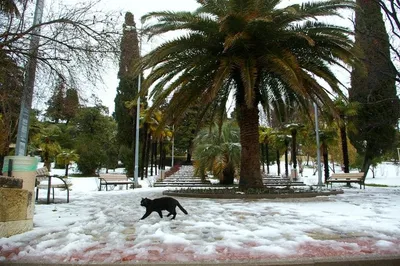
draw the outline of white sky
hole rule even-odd
[[[113,10],[120,10],[124,13],[129,11],[134,14],[135,21],[137,27],[140,27],[140,18],[147,13],[153,11],[193,11],[199,6],[195,0],[147,0],[143,1],[135,0],[103,0],[102,3],[105,4],[107,9],[109,8]],[[106,82],[106,89],[98,91],[98,95],[105,106],[109,107],[111,115],[114,110],[114,101],[119,80],[117,78],[118,69],[112,69],[105,78]],[[155,43],[143,43],[142,54],[144,54],[154,48]]]
[[[139,221],[146,209],[140,206],[141,197],[155,198],[161,197],[164,189],[147,187],[147,180],[141,181],[143,188],[130,190],[97,191],[97,178],[69,178],[73,184],[70,203],[66,203],[66,192],[56,189],[56,204],[35,204],[34,230],[6,238],[0,238],[0,264],[8,261],[38,263],[126,263],[223,261],[236,260],[244,262],[250,259],[269,261],[287,259],[297,260],[336,256],[400,255],[400,166],[384,162],[376,170],[376,176],[373,180],[371,172],[367,175],[366,183],[386,184],[390,187],[368,187],[364,190],[354,183],[352,188],[343,188],[345,194],[307,199],[261,200],[177,198],[183,207],[189,212],[185,216],[178,208],[176,219],[172,221],[167,218],[165,210],[163,220],[154,212],[146,220]],[[305,168],[302,180],[307,184],[317,184],[317,175],[312,175],[313,168]],[[46,190],[40,190],[39,198],[45,200]],[[64,170],[53,170],[52,173],[63,174]],[[334,188],[343,187],[344,184],[335,184]],[[276,166],[271,166],[271,171],[276,173]]]
[[[99,6],[99,9],[104,10],[110,10],[121,11],[122,16],[121,27],[122,27],[124,14],[128,11],[134,14],[136,25],[140,28],[140,18],[145,14],[152,11],[163,11],[167,10],[172,11],[193,11],[200,5],[194,0],[147,0],[143,1],[135,0],[102,0]],[[117,66],[111,68],[104,76],[105,85],[100,85],[94,90],[97,97],[101,100],[104,105],[108,107],[110,111],[110,116],[114,110],[114,101],[116,94],[116,90],[119,81],[117,75],[118,70]],[[142,54],[146,53],[156,46],[157,43],[153,41],[152,43],[147,42],[143,42],[142,49]],[[281,2],[285,5],[288,3],[292,4],[305,2],[305,0],[284,0]],[[72,3],[78,3],[83,1],[81,0],[63,0],[63,4]],[[93,89],[88,89],[86,97],[88,97],[93,93]],[[53,1],[61,1],[59,0],[45,0],[45,4],[49,4]],[[344,79],[348,81],[348,78]]]

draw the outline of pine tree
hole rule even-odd
[[[361,59],[364,65],[353,69],[351,79],[351,88],[349,92],[350,101],[355,101],[360,103],[360,108],[357,115],[352,119],[358,132],[349,136],[353,145],[357,148],[359,154],[363,154],[364,156],[362,171],[367,172],[373,159],[379,157],[392,148],[395,140],[396,127],[399,117],[399,100],[396,94],[396,89],[395,82],[396,72],[390,58],[390,46],[388,36],[378,1],[366,0],[358,0],[356,1],[360,8],[356,10],[356,22],[355,26],[356,34],[356,45],[360,50],[362,54]]]

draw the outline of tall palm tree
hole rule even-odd
[[[270,162],[269,159],[270,151],[270,147],[274,140],[274,137],[272,133],[272,128],[266,127],[259,127],[259,141],[262,145],[262,148],[264,143],[265,147],[265,155],[267,167],[267,174],[270,174],[270,170],[269,166]],[[264,162],[263,160],[263,164],[264,166]]]
[[[326,15],[338,15],[343,8],[354,8],[354,2],[350,0],[340,0],[295,4],[285,7],[281,6],[281,0],[198,0],[200,7],[194,12],[152,12],[142,17],[142,22],[152,21],[144,28],[150,37],[182,29],[183,34],[162,44],[142,58],[141,63],[135,67],[136,73],[148,69],[149,74],[143,84],[141,95],[146,95],[151,85],[152,90],[148,96],[153,100],[153,109],[161,105],[166,97],[174,94],[165,113],[167,118],[178,119],[190,105],[200,99],[206,108],[208,103],[215,101],[227,101],[230,92],[234,91],[236,106],[236,116],[240,129],[241,156],[240,179],[240,189],[263,187],[260,166],[260,152],[258,143],[259,105],[265,103],[264,99],[279,91],[290,92],[299,103],[310,99],[320,105],[333,106],[329,93],[317,80],[322,79],[329,85],[331,90],[342,96],[337,78],[328,66],[341,63],[352,64],[352,46],[351,33],[349,29],[318,21],[314,18]]]
[[[335,105],[337,109],[339,116],[338,124],[340,133],[343,161],[343,170],[345,173],[349,173],[350,167],[348,147],[347,135],[348,121],[349,123],[348,118],[357,114],[357,109],[359,108],[359,104],[356,102],[347,102],[340,98],[339,98],[335,100]]]

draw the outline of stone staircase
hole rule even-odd
[[[222,185],[217,184],[213,184],[208,180],[202,181],[200,177],[194,177],[194,167],[189,165],[184,165],[176,172],[170,176],[164,178],[159,180],[154,183],[154,187],[217,187]],[[266,187],[281,187],[306,186],[303,182],[299,181],[295,181],[280,176],[268,175],[263,174],[263,182]]]
[[[194,167],[190,165],[183,165],[179,170],[170,176],[164,178],[159,180],[154,183],[154,187],[211,187],[212,185],[210,181],[208,180],[202,181],[200,177],[195,177],[194,174]]]

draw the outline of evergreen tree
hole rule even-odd
[[[360,8],[356,10],[356,22],[355,26],[356,34],[356,45],[360,50],[362,54],[361,59],[364,64],[363,67],[357,67],[353,69],[351,79],[351,88],[349,92],[350,101],[356,101],[360,103],[360,108],[357,115],[352,119],[358,132],[349,136],[352,143],[357,149],[359,154],[364,155],[364,162],[361,170],[366,173],[373,159],[379,157],[392,148],[395,140],[396,127],[399,117],[399,100],[396,94],[396,88],[395,83],[396,71],[390,59],[390,45],[380,7],[377,1],[356,0]]]
[[[63,116],[66,120],[66,124],[68,124],[70,120],[74,118],[77,114],[79,107],[79,98],[78,93],[76,89],[67,89],[64,101]]]
[[[136,97],[138,89],[138,82],[137,77],[131,75],[132,71],[132,65],[138,60],[140,56],[139,52],[138,37],[133,14],[128,11],[125,16],[125,22],[123,26],[123,35],[120,46],[121,52],[118,76],[120,80],[115,100],[115,111],[114,116],[117,123],[117,142],[122,146],[126,147],[120,150],[130,151],[130,149],[134,150],[136,112],[136,108],[134,106],[130,111],[125,104]],[[121,155],[121,159],[127,168],[128,170],[128,174],[132,174],[133,168],[128,166],[132,163],[133,151],[132,154],[125,155]]]
[[[8,155],[10,145],[16,136],[18,125],[18,121],[20,110],[20,106],[23,88],[23,72],[21,68],[19,68],[15,61],[12,59],[2,51],[0,51],[0,173],[1,175],[4,157]]]
[[[64,107],[65,87],[65,83],[61,80],[57,85],[51,97],[47,102],[48,106],[46,113],[47,117],[51,119],[50,120],[56,122],[54,123],[59,123],[60,120],[64,120]]]

